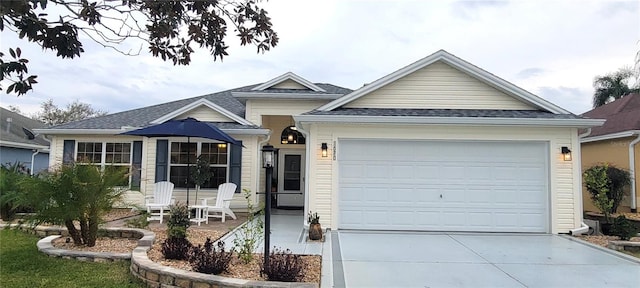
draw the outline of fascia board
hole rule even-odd
[[[291,80],[296,82],[314,91],[321,92],[327,92],[318,86],[307,80],[291,72],[286,73],[268,81],[253,88],[250,90],[257,91],[264,90],[287,80]]]
[[[580,139],[580,143],[586,143],[613,139],[624,138],[629,137],[640,134],[640,130],[627,130],[629,131],[625,131],[614,133],[596,136],[582,138]]]
[[[152,124],[159,124],[172,119],[176,117],[200,106],[204,105],[213,110],[214,110],[235,121],[238,123],[245,125],[254,125],[254,124],[243,118],[231,112],[212,102],[205,99],[200,99],[185,106],[181,108],[154,120],[149,123]]]
[[[339,98],[343,96],[343,94],[320,94],[298,93],[280,93],[258,92],[232,92],[232,96],[236,98],[245,99],[303,99],[334,100]]]
[[[552,119],[530,118],[491,118],[469,117],[426,117],[404,116],[363,116],[341,115],[298,115],[293,117],[296,122],[315,122],[338,123],[386,124],[430,124],[453,125],[497,125],[520,126],[538,126],[561,127],[587,128],[588,127],[601,126],[607,120],[595,119]]]
[[[50,135],[72,134],[95,135],[115,135],[130,130],[128,129],[58,129],[52,128],[54,129],[33,129],[34,132],[39,134]]]
[[[6,141],[0,140],[0,146],[10,147],[14,148],[33,149],[47,150],[48,152],[49,147],[47,146],[31,144],[15,142],[11,141]]]
[[[228,134],[233,135],[266,135],[270,134],[270,130],[268,129],[222,129],[222,131]]]

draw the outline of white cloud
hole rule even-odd
[[[85,41],[86,51],[78,60],[58,60],[52,52],[44,52],[38,47],[21,42],[8,30],[2,32],[2,48],[21,46],[25,56],[31,60],[30,72],[39,75],[35,91],[24,96],[2,95],[1,106],[16,105],[27,113],[39,110],[39,104],[50,97],[61,107],[76,100],[92,104],[95,108],[116,112],[209,93],[265,81],[290,70],[314,82],[332,83],[350,88],[358,88],[440,49],[444,49],[496,75],[575,113],[581,113],[591,108],[592,78],[632,64],[638,45],[640,30],[637,20],[640,13],[640,4],[636,1],[367,1],[279,1],[263,2],[270,14],[280,37],[280,45],[265,54],[257,54],[254,46],[240,47],[237,40],[230,39],[230,55],[221,62],[214,62],[208,51],[198,51],[189,67],[176,66],[148,55],[145,47],[141,56],[128,57]]]

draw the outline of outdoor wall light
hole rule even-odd
[[[225,143],[221,143],[217,145],[219,147],[217,148],[223,149],[227,147],[227,144]]]
[[[321,145],[321,151],[322,151],[321,153],[322,157],[327,157],[328,155],[328,147],[327,143],[324,143],[324,141]]]
[[[269,168],[273,167],[274,155],[275,150],[273,146],[269,145],[265,145],[262,149],[263,163],[263,168]]]
[[[564,162],[565,161],[571,161],[572,159],[571,151],[568,147],[564,146],[561,147],[561,152],[563,155]]]

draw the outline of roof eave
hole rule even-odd
[[[298,115],[293,116],[296,122],[354,123],[367,124],[425,124],[448,125],[497,125],[520,126],[536,126],[559,127],[585,128],[599,126],[603,125],[606,120],[598,119],[559,119],[537,118],[504,118],[482,117],[429,117],[407,116],[366,116],[344,115]]]
[[[34,131],[37,133],[49,135],[117,135],[122,133],[126,131],[137,129],[142,127],[124,127],[121,129],[35,129]],[[267,135],[271,132],[267,129],[258,128],[236,129],[220,129],[224,132],[228,134],[243,135]]]
[[[320,94],[308,93],[284,93],[262,92],[232,92],[232,96],[239,99],[298,99],[307,100],[311,99],[324,100],[335,100],[345,95],[342,94],[328,94],[324,93]]]
[[[585,137],[580,139],[580,143],[586,143],[599,141],[622,138],[631,137],[635,135],[640,135],[640,130],[629,130],[625,131],[595,136],[591,136]]]
[[[28,149],[47,150],[44,152],[48,152],[49,148],[49,146],[39,145],[35,144],[21,143],[17,142],[7,141],[0,140],[0,146],[1,146],[24,149]]]

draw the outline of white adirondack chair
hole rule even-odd
[[[238,219],[234,213],[230,208],[230,204],[236,191],[237,185],[233,183],[222,183],[218,188],[217,197],[201,198],[203,206],[207,206],[206,213],[206,223],[208,223],[208,218],[221,218],[221,222],[225,222],[226,215],[230,216],[233,219]],[[211,203],[215,198],[215,204]]]
[[[166,181],[156,182],[153,193],[153,196],[145,196],[145,204],[147,209],[148,215],[148,221],[159,220],[161,224],[166,210],[167,213],[169,209],[169,205],[174,204],[175,200],[172,196],[174,185],[173,183]]]

